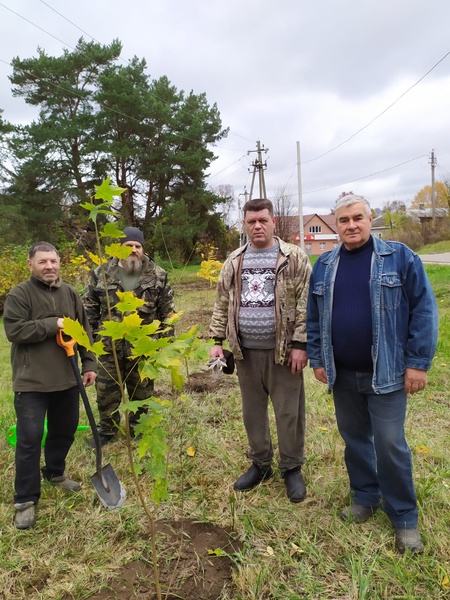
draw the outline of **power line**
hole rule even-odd
[[[49,35],[64,45],[76,51],[76,48],[47,31],[35,23],[6,6],[0,2],[0,6],[5,8],[14,14],[45,33]],[[82,97],[73,90],[68,90],[64,87],[44,79],[35,77],[32,73],[27,72],[28,76],[32,78],[35,82],[39,82],[49,84],[55,88],[67,93],[72,94],[81,98]],[[106,110],[118,115],[140,123],[140,120],[116,109],[106,106],[99,102],[98,101],[99,106]],[[177,133],[175,137],[184,140],[199,144],[199,140],[192,139],[187,136]],[[154,97],[166,105],[171,106],[165,101],[153,92]],[[67,19],[61,13],[57,13],[72,24],[74,24]],[[88,36],[101,45],[103,45],[87,33]],[[10,64],[2,59],[0,59],[1,62],[10,66]],[[95,63],[99,66],[102,66],[98,63]]]
[[[384,169],[361,177],[355,178],[349,181],[324,188],[303,192],[303,194],[308,194],[325,191],[338,187],[344,186],[354,182],[369,178],[386,172],[404,165],[415,161],[428,156],[427,153],[426,155],[422,155]]]
[[[98,44],[103,45],[96,38],[76,24],[60,12],[58,11],[49,4],[43,0],[39,0],[51,10]],[[73,46],[71,46],[64,41],[52,35],[52,34],[18,13],[12,10],[0,3],[0,5],[9,10],[32,25],[56,39],[64,45],[76,50]],[[120,116],[126,117],[138,122],[138,120],[115,109],[103,106],[103,107]],[[245,157],[242,156],[229,165],[217,173],[209,177],[209,179],[216,177],[221,173],[240,160]],[[46,82],[66,93],[68,90],[51,82]],[[198,141],[187,137],[187,136],[178,135],[179,138],[198,143]],[[248,141],[252,141],[247,138],[235,132],[230,130],[231,133]],[[164,104],[168,103],[161,99],[155,94],[155,97],[161,100]],[[123,62],[128,63],[125,59],[120,56],[119,57]],[[227,149],[227,148],[217,145],[223,149]],[[29,72],[29,76],[33,77],[33,75]],[[0,61],[9,64],[4,61],[0,59]]]
[[[216,177],[226,170],[231,167],[236,163],[241,161],[242,158],[245,158],[246,155],[243,155],[219,171],[213,175],[210,175],[209,179],[215,178]]]
[[[350,141],[360,133],[366,129],[389,110],[425,78],[442,62],[450,55],[450,50],[430,69],[417,81],[400,95],[399,97],[380,113],[365,125],[354,133],[347,139],[336,146],[332,148],[326,152],[316,157],[303,162],[302,164],[307,164],[311,162],[315,161],[331,153]]]
[[[101,43],[97,40],[90,34],[77,25],[49,4],[43,0],[40,0],[40,2],[47,6],[50,9],[73,26],[89,37],[93,40],[98,43]]]
[[[315,161],[331,153],[350,141],[384,114],[398,102],[410,91],[415,87],[426,77],[443,61],[450,55],[450,50],[430,69],[415,83],[402,93],[399,97],[368,123],[353,134],[346,140],[322,154],[314,158],[303,162],[302,165]],[[11,9],[0,2],[1,6],[58,41],[64,45],[74,50],[77,49],[72,46],[30,20]],[[73,26],[89,37],[97,43],[101,44],[91,35],[43,0],[39,0],[45,5]],[[27,73],[36,81],[40,81],[48,84],[67,93],[78,95],[72,90],[68,90],[61,86],[52,82],[41,79],[35,78],[33,74]],[[99,103],[104,109],[123,117],[140,122],[139,120],[118,110],[103,105]],[[358,181],[387,171],[422,157],[418,157],[373,174],[364,176],[353,180]],[[186,140],[195,143],[199,143],[199,141],[180,134],[176,134],[177,138]],[[209,178],[213,178],[243,158],[241,157],[214,175]],[[328,190],[338,186],[338,185],[311,191],[303,193],[310,193]],[[230,129],[228,133],[238,136],[245,140],[252,141],[245,137]],[[285,189],[292,177],[293,170],[285,186]],[[167,103],[155,94],[155,97],[165,104]],[[0,61],[10,66],[10,63],[0,59]],[[225,149],[220,144],[216,144],[216,147]],[[127,62],[123,58],[119,56],[122,61]]]
[[[64,45],[69,47],[70,48],[74,49],[74,47],[68,44],[62,40],[41,27],[35,23],[26,18],[10,8],[6,6],[2,3],[0,1],[0,6],[8,10],[17,16],[21,18],[30,24],[39,29],[43,32],[49,35]]]

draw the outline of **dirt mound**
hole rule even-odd
[[[232,586],[232,555],[241,549],[241,543],[233,539],[231,529],[220,527],[211,523],[201,523],[189,521],[170,523],[158,523],[157,527],[162,549],[159,550],[160,562],[159,567],[162,596],[168,600],[217,600],[225,586]],[[153,582],[153,569],[150,557],[145,560],[136,560],[124,566],[116,578],[108,587],[91,597],[90,600],[155,600],[157,596]]]

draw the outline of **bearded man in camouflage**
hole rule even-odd
[[[279,468],[286,485],[288,498],[293,502],[301,502],[307,495],[301,470],[304,459],[305,419],[305,398],[303,380],[303,370],[307,363],[306,344],[306,311],[311,267],[307,256],[301,249],[274,236],[275,222],[272,203],[266,199],[253,199],[244,204],[244,226],[249,242],[232,253],[224,263],[219,277],[216,299],[209,332],[216,342],[210,350],[211,358],[223,358],[222,342],[227,339],[236,359],[237,372],[242,396],[243,418],[250,448],[248,455],[253,465],[234,483],[234,489],[240,491],[249,490],[273,476],[272,466],[273,452],[268,419],[268,397],[270,396],[274,410],[278,437]]]
[[[119,300],[117,292],[132,291],[135,296],[144,300],[145,304],[136,309],[144,324],[148,324],[155,320],[165,322],[174,310],[173,291],[168,282],[167,273],[144,253],[144,235],[137,227],[128,227],[124,229],[125,238],[121,238],[122,245],[128,246],[133,250],[126,260],[112,258],[105,266],[107,287],[110,304],[112,308],[112,319],[122,320],[122,313],[113,308]],[[120,423],[120,415],[118,410],[121,400],[120,388],[117,383],[117,375],[111,352],[111,338],[102,337],[108,354],[100,358],[96,383],[97,401],[100,419],[98,429],[102,446],[113,440]],[[146,379],[141,382],[138,370],[139,359],[130,359],[130,348],[128,342],[122,340],[115,343],[121,377],[126,386],[129,398],[133,400],[144,400],[152,395],[154,387],[153,380]],[[94,334],[100,334],[103,321],[108,319],[106,292],[100,268],[98,267],[92,272],[83,300],[87,315]],[[130,425],[132,434],[137,421],[143,410],[136,413],[130,413]],[[94,446],[93,439],[90,446]]]

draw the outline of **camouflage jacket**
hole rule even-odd
[[[308,257],[300,248],[276,238],[280,244],[276,268],[275,297],[275,319],[276,331],[275,364],[284,364],[288,357],[294,342],[299,342],[302,346],[306,344],[306,315],[311,267]],[[244,254],[248,245],[246,244],[233,252],[226,260],[222,268],[218,281],[216,298],[209,332],[210,336],[218,340],[228,339],[231,349],[238,360],[243,360],[242,351],[240,346],[238,324],[241,295],[241,272]]]
[[[163,323],[174,310],[174,293],[168,282],[167,273],[152,260],[144,254],[142,272],[138,283],[133,292],[136,297],[145,300],[145,304],[137,309],[138,314],[143,320],[143,324],[148,324],[157,319]],[[105,287],[99,266],[91,274],[89,282],[83,297],[83,302],[93,333],[97,334],[101,328],[102,322],[108,318]],[[112,309],[112,319],[118,321],[122,320],[122,313],[113,307],[119,300],[117,292],[124,292],[119,274],[117,258],[112,258],[105,266],[107,286],[109,298]]]

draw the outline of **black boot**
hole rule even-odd
[[[116,439],[114,434],[105,434],[99,431],[99,435],[100,445],[102,447]],[[95,438],[92,438],[89,443],[90,448],[96,448],[96,445]]]
[[[238,478],[234,485],[234,489],[240,491],[244,491],[251,490],[259,484],[269,479],[273,476],[273,472],[270,466],[268,467],[260,467],[254,463],[253,463],[246,473],[245,473]]]
[[[297,503],[303,501],[306,496],[306,489],[302,474],[300,468],[295,468],[284,472],[283,476],[282,476],[285,482],[287,490],[287,495],[290,501]]]

